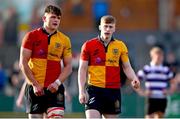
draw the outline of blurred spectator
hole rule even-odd
[[[165,64],[166,65],[173,71],[174,75],[175,76],[177,72],[179,64],[179,62],[178,62],[174,53],[174,52],[171,51],[167,53]]]
[[[4,36],[3,37],[4,33],[4,28],[3,19],[2,12],[0,12],[0,48],[3,44],[3,40]]]
[[[152,46],[156,44],[157,44],[157,39],[155,35],[151,34],[150,34],[148,35],[147,35],[146,39],[146,43],[150,46]]]
[[[7,12],[8,17],[5,23],[4,34],[5,32],[4,37],[4,39],[7,44],[10,45],[16,45],[16,44],[18,40],[18,30],[19,20],[18,16],[19,18],[17,11],[16,13],[16,9],[13,7],[9,7],[8,10],[8,14]]]
[[[7,81],[7,76],[5,70],[3,68],[1,61],[0,62],[0,92],[2,92],[3,91]]]
[[[18,94],[17,99],[15,99],[16,103],[15,107],[17,107],[15,108],[17,112],[17,108],[19,111],[22,110],[20,111],[25,111],[25,103],[26,105],[25,100],[25,95],[24,97],[26,83],[25,81],[21,88]]]
[[[82,1],[80,0],[71,0],[72,6],[72,14],[76,16],[81,16],[84,12],[84,8],[82,4]]]
[[[14,111],[18,112],[19,111],[25,111],[25,109],[23,108],[21,108],[16,105],[16,101],[19,95],[19,93],[24,82],[24,76],[21,71],[20,72],[18,60],[16,60],[13,65],[11,72],[10,70],[9,83],[6,87],[6,94],[7,96],[11,96],[14,97],[14,103],[13,107]]]
[[[30,25],[30,29],[34,29],[42,26],[43,22],[42,23],[42,19],[41,15],[42,17],[41,13],[41,9],[40,5],[36,5],[33,9],[32,11]],[[43,14],[43,13],[42,12],[42,14]]]
[[[73,53],[72,66],[72,70],[73,70],[70,76],[69,75],[69,79],[65,81],[65,86],[66,90],[65,94],[66,98],[66,111],[68,112],[72,112],[72,105],[73,101],[72,101],[75,96],[78,96],[78,88],[77,77],[78,73],[79,59],[80,53]]]
[[[156,46],[157,47],[153,47],[150,51],[151,62],[143,67],[143,69],[138,71],[138,77],[145,82],[145,89],[142,88],[142,89],[138,91],[139,94],[147,97],[147,107],[146,118],[163,118],[167,105],[167,96],[172,94],[173,93],[174,93],[176,86],[175,81],[173,78],[173,73],[168,67],[163,65],[164,57],[164,52],[161,48]],[[170,84],[170,88],[169,86]]]

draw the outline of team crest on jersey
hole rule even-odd
[[[57,42],[55,44],[55,48],[59,48],[61,44]]]
[[[116,55],[119,53],[119,50],[115,48],[114,50],[113,48],[113,54]]]

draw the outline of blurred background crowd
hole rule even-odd
[[[127,44],[129,51],[129,55],[135,71],[141,68],[150,61],[149,55],[149,51],[152,46],[157,45],[163,48],[165,52],[166,64],[168,64],[176,74],[176,79],[179,86],[176,91],[175,94],[170,97],[171,102],[170,103],[166,115],[170,117],[180,117],[180,74],[179,76],[180,48],[180,0],[0,0],[0,112],[13,111],[17,111],[24,112],[25,110],[24,104],[16,106],[16,100],[24,80],[24,78],[19,69],[18,65],[19,55],[19,51],[22,38],[25,34],[27,32],[31,30],[42,26],[42,20],[41,18],[43,14],[45,6],[49,4],[55,4],[61,7],[63,12],[60,27],[59,29],[70,37],[71,39],[73,55],[73,72],[65,84],[68,90],[66,112],[83,112],[83,106],[80,105],[78,101],[77,73],[80,48],[83,42],[98,35],[98,26],[100,17],[106,14],[111,14],[116,17],[117,23],[115,37],[122,40]],[[123,97],[127,102],[123,101],[122,106],[127,105],[122,108],[122,116],[127,117],[143,117],[144,113],[144,109],[142,105],[144,105],[144,98],[137,96],[130,87],[124,86],[123,89]],[[132,102],[136,102],[133,110],[131,106]]]

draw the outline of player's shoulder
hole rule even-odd
[[[145,70],[149,70],[151,66],[149,65],[151,64],[148,64],[144,65],[143,69]]]
[[[95,42],[99,40],[99,37],[96,37],[92,38],[86,41],[89,42]]]
[[[147,73],[151,71],[152,70],[152,66],[151,68],[150,64],[147,64],[143,66],[142,71]]]
[[[94,43],[99,41],[98,37],[94,37],[94,38],[89,39],[85,41],[85,44],[94,44]]]
[[[66,39],[70,39],[69,36],[64,33],[60,31],[57,31],[57,34],[62,38]]]
[[[34,29],[30,31],[29,30],[26,34],[26,37],[34,37],[38,35],[36,34],[40,34],[41,28],[37,28],[35,29]]]
[[[170,68],[166,65],[163,64],[162,67],[164,70],[164,71],[168,72],[166,71],[170,71]]]
[[[114,38],[114,41],[120,44],[125,44],[123,40],[121,39]]]
[[[36,35],[41,32],[42,32],[42,28],[37,28],[32,30],[26,33],[29,35]]]
[[[124,41],[123,40],[114,38],[114,43],[119,46],[122,47],[127,47]]]
[[[94,37],[94,38],[89,39],[84,42],[82,46],[83,47],[89,48],[93,48],[97,43],[98,45],[99,40],[98,37]]]

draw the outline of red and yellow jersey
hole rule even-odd
[[[105,47],[101,40],[97,37],[88,41],[86,41],[82,47],[81,52],[81,60],[88,61],[88,84],[91,85],[103,88],[113,88],[117,89],[120,88],[120,65],[119,67],[120,61],[124,62],[128,62],[129,61],[128,54],[128,50],[125,44],[121,41],[115,39],[111,39],[111,40],[107,47]]]
[[[57,79],[61,72],[61,59],[65,57],[70,57],[72,56],[70,39],[65,35],[62,33],[58,31],[50,35],[42,28],[40,28],[26,34],[26,35],[23,40],[22,47],[23,47],[32,51],[32,54],[29,63],[28,63],[31,70],[35,78],[43,87],[47,87],[49,84],[53,82]]]

